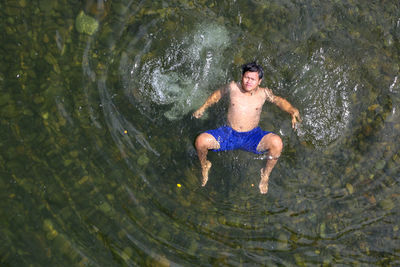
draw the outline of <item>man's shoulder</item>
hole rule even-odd
[[[222,93],[228,93],[232,91],[233,90],[237,90],[238,88],[238,84],[234,81],[232,81],[228,83],[221,88]]]
[[[228,84],[227,89],[230,90],[239,90],[239,88],[240,84],[238,82],[232,81],[229,83]]]
[[[231,88],[237,88],[239,86],[238,82],[232,81],[228,83],[228,87]]]
[[[266,88],[260,88],[264,93],[264,97],[265,97],[267,101],[272,102],[274,102],[275,98],[275,96],[272,91],[271,89],[264,87]]]

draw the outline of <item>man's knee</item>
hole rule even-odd
[[[210,149],[215,147],[215,145],[214,143],[216,142],[213,136],[207,133],[203,133],[196,137],[195,144],[196,149]]]
[[[197,136],[195,142],[195,147],[198,149],[202,148],[204,145],[204,141],[205,143],[204,139],[203,134],[201,134]]]
[[[270,142],[270,149],[272,149],[276,151],[282,151],[283,147],[283,143],[281,137],[277,135],[273,135],[272,137],[271,135]]]
[[[281,152],[283,148],[283,144],[282,140],[279,135],[273,134],[269,134],[265,136],[264,136],[257,148],[258,151],[263,151],[267,150],[271,151],[275,153],[279,153]]]

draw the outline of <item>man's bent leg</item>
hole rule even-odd
[[[265,195],[268,191],[268,183],[270,174],[272,170],[276,164],[278,159],[281,154],[283,148],[283,144],[281,138],[275,134],[271,133],[264,136],[260,142],[257,148],[258,151],[264,151],[268,150],[269,151],[265,168],[261,169],[261,178],[259,186],[260,192]]]
[[[206,133],[202,133],[196,138],[195,145],[202,169],[202,175],[203,177],[202,182],[202,186],[205,186],[208,180],[208,176],[209,170],[212,166],[211,162],[207,160],[207,156],[209,148],[210,149],[218,149],[221,147],[220,146],[216,139],[210,134]]]

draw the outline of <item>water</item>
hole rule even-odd
[[[399,265],[399,260],[399,167],[399,92],[400,6],[396,0],[380,3],[357,1],[179,1],[85,1],[10,0],[0,3],[2,41],[0,45],[0,124],[1,255],[1,266],[49,266],[58,265],[91,266],[196,266],[225,265],[242,266]],[[268,195],[261,195],[258,190],[259,170],[266,164],[264,159],[242,151],[208,154],[213,166],[206,188],[200,187],[200,168],[193,145],[196,134],[224,123],[225,101],[209,109],[204,119],[191,119],[191,114],[213,90],[230,81],[240,79],[240,65],[255,59],[265,67],[266,74],[263,84],[287,99],[300,110],[303,121],[295,133],[291,128],[289,115],[266,103],[260,122],[261,127],[280,134],[285,145],[281,158],[272,173]]]
[[[224,27],[217,24],[208,24],[204,23],[195,27],[194,32],[170,44],[162,57],[147,61],[140,67],[133,56],[129,61],[129,56],[125,54],[125,58],[121,61],[120,68],[122,76],[121,79],[125,79],[125,89],[136,97],[137,103],[144,103],[153,102],[158,105],[172,105],[171,109],[164,114],[168,119],[173,120],[180,119],[189,112],[202,104],[208,95],[204,92],[224,75],[221,67],[228,62],[223,62],[223,53],[229,43],[228,31]]]

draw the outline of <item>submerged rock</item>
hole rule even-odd
[[[76,30],[80,33],[88,34],[89,35],[93,35],[98,29],[99,25],[98,21],[94,18],[85,14],[83,11],[81,11],[76,18],[75,23]]]
[[[137,160],[138,165],[141,166],[146,166],[150,161],[150,160],[147,156],[146,154],[141,154]]]
[[[352,185],[349,183],[347,183],[346,185],[347,191],[348,189],[349,194],[353,194],[354,193],[354,189]]]
[[[388,198],[386,199],[384,199],[379,202],[379,204],[384,210],[389,211],[396,207],[396,206],[393,201],[392,199]]]

